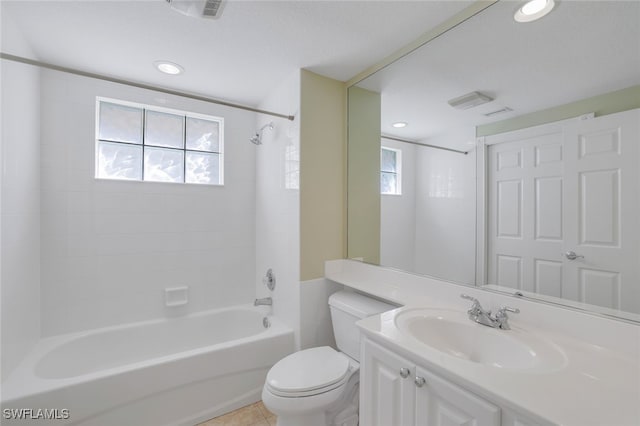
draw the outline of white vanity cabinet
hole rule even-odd
[[[415,366],[409,361],[397,355],[391,351],[363,337],[361,350],[360,391],[360,426],[408,426],[416,424],[416,386],[414,382]]]
[[[416,418],[415,425],[428,426],[458,425],[463,426],[471,425],[482,426],[500,426],[500,411],[499,407],[452,383],[443,379],[427,370],[417,366],[414,381],[416,388]]]
[[[398,355],[391,350],[365,337],[362,341],[361,355],[360,412],[360,426],[439,426],[443,425],[504,426],[532,426],[536,425],[511,411],[503,410],[498,406],[452,383]]]

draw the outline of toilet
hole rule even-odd
[[[272,412],[277,415],[277,426],[358,426],[360,332],[355,323],[360,319],[396,308],[397,307],[350,291],[340,291],[330,295],[329,302],[334,333],[339,351],[327,346],[306,349],[292,354],[277,362],[268,372],[262,394],[263,403]]]

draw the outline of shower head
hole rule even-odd
[[[249,141],[254,144],[257,145],[258,145],[262,144],[261,139],[261,137],[259,133],[256,133],[253,137],[249,138]]]
[[[256,145],[261,145],[262,143],[261,139],[264,129],[269,128],[267,129],[271,130],[275,127],[274,126],[273,122],[270,122],[261,127],[260,129],[253,137],[249,138],[250,142]]]

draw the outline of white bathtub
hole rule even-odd
[[[0,423],[22,425],[70,424],[115,426],[126,425],[191,425],[258,400],[267,371],[274,363],[294,350],[293,331],[271,316],[269,329],[263,326],[263,310],[248,305],[199,313],[180,318],[139,323],[53,337],[41,340],[21,364],[2,384]],[[50,415],[36,409],[58,409],[57,417],[66,417],[64,410],[68,410],[69,418],[56,420],[7,421],[7,409],[34,409],[31,413],[23,413],[30,417]]]

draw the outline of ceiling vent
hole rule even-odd
[[[212,19],[218,18],[221,14],[223,0],[166,0],[173,9],[185,15],[193,17],[200,17]]]
[[[475,91],[456,98],[452,99],[448,101],[449,105],[457,109],[465,110],[486,103],[493,101],[493,98],[480,92]]]

